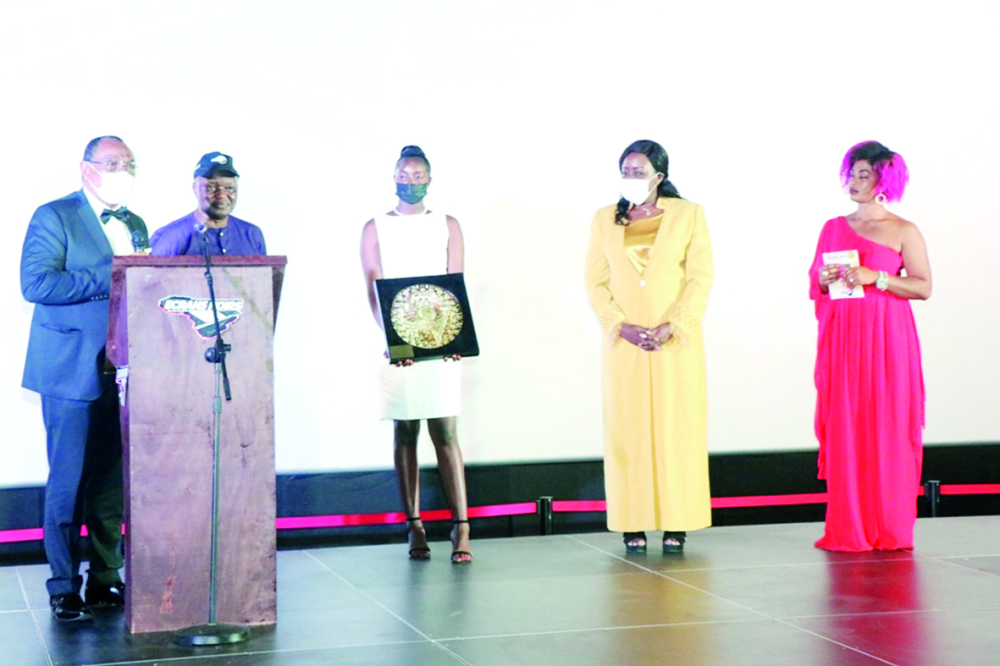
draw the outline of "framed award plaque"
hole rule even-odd
[[[464,357],[479,356],[479,349],[462,273],[441,275],[375,280],[375,286],[383,321],[390,364],[410,359],[416,361],[459,355]]]

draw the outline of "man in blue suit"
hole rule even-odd
[[[120,138],[107,136],[89,142],[80,165],[83,189],[38,208],[31,219],[23,246],[20,270],[22,292],[26,300],[35,304],[22,385],[41,394],[49,467],[44,506],[44,545],[52,576],[47,582],[52,614],[58,621],[90,620],[92,607],[122,607],[125,591],[118,571],[122,565],[121,534],[123,507],[121,445],[117,395],[113,373],[104,368],[112,256],[148,248],[146,224],[122,205],[132,191],[136,166],[132,153]],[[81,524],[86,524],[93,545],[86,590],[86,603],[81,596],[79,540]]]

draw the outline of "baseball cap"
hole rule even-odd
[[[240,177],[235,168],[231,157],[220,152],[211,152],[202,156],[199,161],[194,172],[194,177],[204,177],[208,178],[219,175]]]

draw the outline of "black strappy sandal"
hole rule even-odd
[[[684,549],[684,545],[686,541],[686,532],[683,531],[679,532],[664,531],[663,540],[663,552],[668,554],[677,553],[682,553]],[[679,542],[675,544],[668,544],[667,540],[673,540]]]
[[[451,557],[451,564],[467,564],[472,562],[472,552],[461,550],[453,550]],[[453,520],[454,530],[457,530],[457,526],[463,523],[468,524],[469,520]],[[455,541],[457,542],[457,531]],[[455,546],[455,542],[453,542],[453,547]]]
[[[423,547],[409,548],[409,559],[414,560],[429,560],[431,555],[430,547]],[[406,522],[410,525],[418,521],[422,521],[420,515],[406,518]],[[408,527],[408,532],[412,532],[412,527]]]
[[[647,542],[645,532],[640,531],[638,532],[625,532],[623,535],[623,541],[625,545],[627,553],[645,553],[647,550]],[[642,540],[641,544],[632,542],[637,542],[641,539]]]

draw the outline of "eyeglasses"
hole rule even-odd
[[[86,160],[92,164],[102,166],[102,171],[115,173],[114,172],[128,171],[133,172],[137,169],[136,161],[123,161],[119,160],[109,161],[102,161]]]
[[[218,186],[214,184],[203,185],[203,191],[209,195],[213,195],[220,191],[222,191],[230,195],[236,194],[237,190],[236,186]]]

